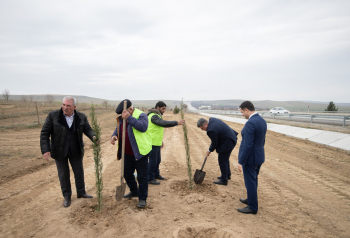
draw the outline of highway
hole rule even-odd
[[[288,114],[270,113],[266,111],[262,112],[258,111],[259,115],[261,115],[265,120],[274,119],[284,120],[291,121],[305,122],[331,125],[342,126],[350,126],[350,116],[347,112],[341,115],[339,113],[335,114],[330,114],[328,115],[324,113],[305,114],[301,113],[292,113]],[[241,113],[237,111],[219,110],[199,110],[195,108],[188,102],[186,102],[190,111],[194,111],[200,113],[207,113],[216,114],[229,115],[233,116],[242,117]]]

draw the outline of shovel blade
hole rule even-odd
[[[197,169],[195,172],[194,177],[194,181],[197,185],[198,184],[202,183],[206,174],[206,172]]]
[[[116,193],[115,197],[117,201],[121,201],[125,193],[126,187],[126,183],[125,183],[121,184],[122,185],[116,187]]]

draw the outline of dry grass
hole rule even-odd
[[[0,100],[0,130],[15,129],[25,129],[36,128],[41,127],[45,120],[49,112],[60,109],[62,103],[54,102],[50,104],[45,102],[37,102],[39,114],[40,125],[38,125],[38,120],[35,103],[33,102],[25,102],[13,100],[8,101]],[[84,113],[89,117],[91,105],[87,104],[77,104],[77,110]],[[95,113],[98,114],[109,112],[115,109],[110,108],[106,108],[101,105],[95,105]]]

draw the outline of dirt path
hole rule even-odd
[[[77,199],[73,184],[72,204],[68,209],[62,206],[63,199],[61,195],[56,166],[53,161],[39,166],[29,166],[32,161],[42,161],[33,156],[23,163],[20,174],[14,175],[7,169],[8,175],[0,184],[0,237],[182,237],[296,237],[350,237],[350,231],[350,154],[343,151],[268,131],[266,142],[266,161],[262,167],[259,177],[259,211],[257,215],[247,215],[238,213],[236,209],[244,206],[237,199],[246,197],[246,193],[242,174],[237,171],[234,166],[237,161],[238,150],[241,137],[231,156],[232,179],[227,186],[217,186],[212,183],[220,174],[216,152],[209,157],[204,170],[207,174],[202,185],[197,185],[191,190],[187,187],[188,180],[185,157],[182,126],[165,129],[164,147],[162,153],[161,174],[167,179],[158,186],[150,186],[147,209],[141,210],[136,208],[137,199],[126,199],[119,203],[114,200],[115,188],[119,183],[120,163],[116,159],[116,148],[110,145],[109,139],[115,125],[115,113],[107,113],[98,116],[103,132],[102,146],[104,169],[103,175],[104,187],[104,209],[99,214],[95,212],[96,199]],[[206,134],[196,127],[196,122],[200,116],[195,114],[186,114],[186,120],[188,129],[193,172],[201,166],[210,141]],[[19,131],[8,130],[0,135],[2,147],[7,148],[23,136],[28,135],[27,143],[39,151],[39,128]],[[95,195],[95,185],[94,167],[90,142],[85,137],[86,153],[84,160],[85,180],[88,193]],[[230,127],[239,133],[244,125],[228,123]],[[179,120],[179,115],[167,114],[163,117],[167,120]],[[1,161],[5,164],[9,164],[6,159]],[[21,146],[19,150],[26,151]],[[75,179],[71,178],[72,185]],[[18,162],[16,167],[22,165]]]

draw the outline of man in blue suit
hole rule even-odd
[[[222,185],[227,185],[228,180],[231,179],[231,173],[229,159],[231,153],[235,146],[237,142],[237,132],[230,128],[227,124],[220,120],[212,117],[213,118],[209,118],[209,123],[206,119],[202,118],[198,120],[197,125],[198,127],[207,132],[207,134],[211,140],[211,144],[206,154],[208,157],[215,149],[218,154],[218,160],[222,176],[218,177],[219,181],[214,181],[215,184]]]
[[[264,146],[267,127],[266,121],[256,112],[253,104],[249,101],[244,101],[240,106],[241,113],[248,120],[245,125],[241,132],[242,137],[242,141],[240,145],[237,168],[241,173],[243,170],[244,179],[247,192],[247,199],[240,199],[241,202],[248,205],[244,208],[238,209],[238,211],[246,214],[256,214],[258,210],[258,200],[257,196],[258,178],[259,171],[261,166],[265,160]]]

